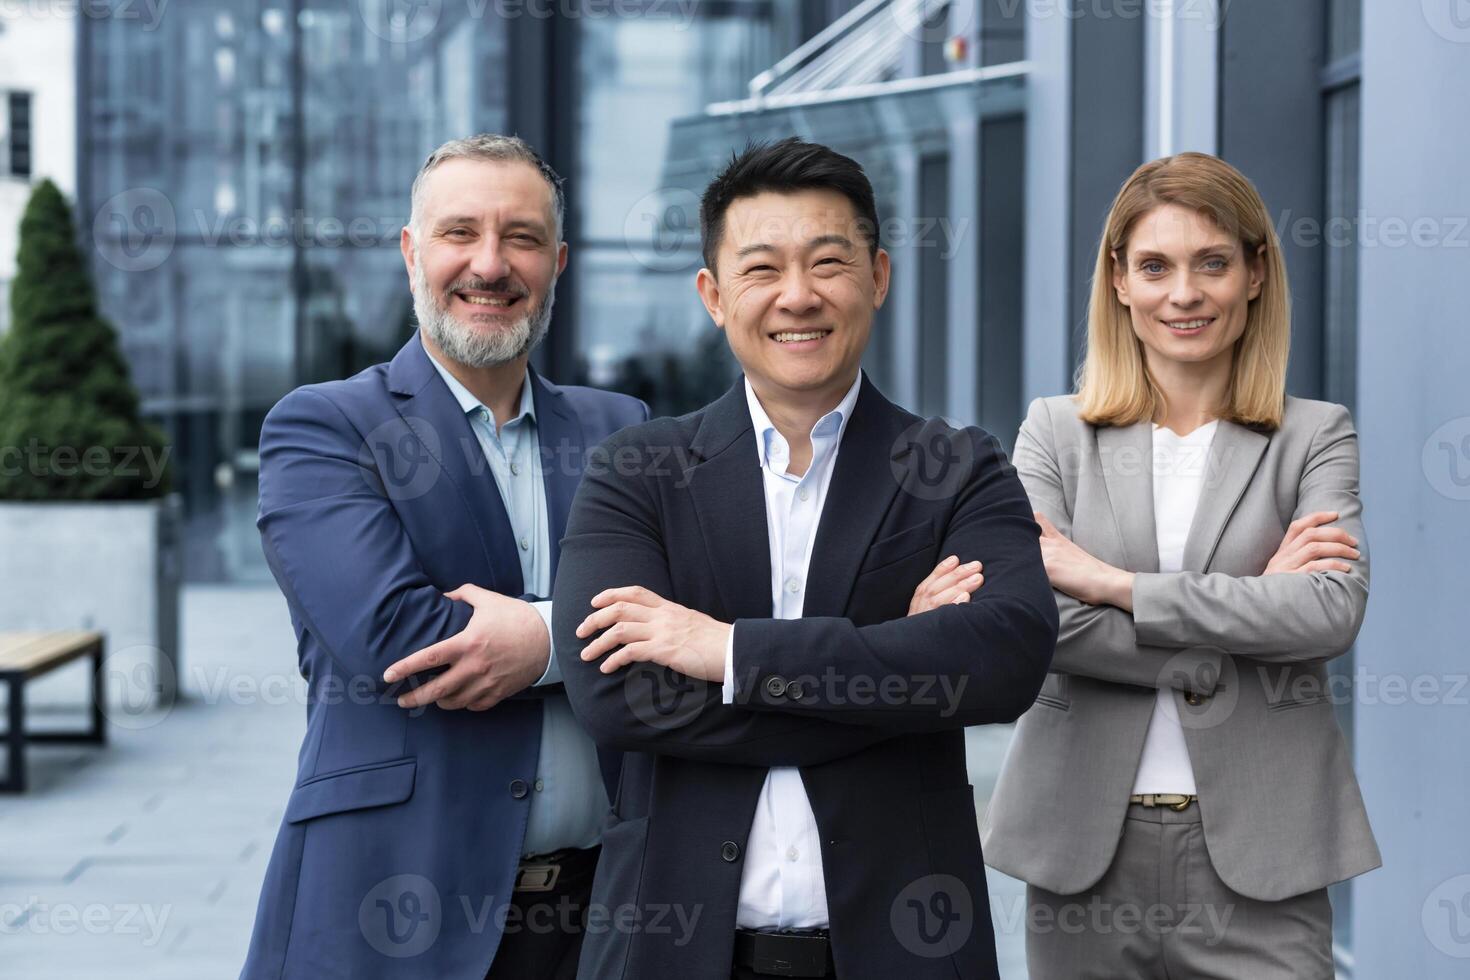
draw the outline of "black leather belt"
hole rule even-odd
[[[544,854],[525,857],[520,861],[514,886],[515,892],[547,892],[554,891],[560,879],[567,877],[578,877],[591,874],[595,869],[600,846],[586,849],[564,849]]]
[[[828,932],[822,929],[773,931],[737,929],[735,939],[735,964],[758,973],[772,976],[817,978],[832,976],[835,972]]]

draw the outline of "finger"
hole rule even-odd
[[[1307,540],[1337,541],[1356,547],[1358,543],[1357,539],[1340,527],[1323,526],[1306,529],[1298,538],[1298,543]]]
[[[600,630],[605,629],[621,621],[648,622],[653,614],[653,610],[646,606],[637,605],[626,601],[621,601],[590,614],[577,628],[575,635],[580,638],[585,638]]]
[[[623,647],[599,665],[599,670],[604,674],[609,674],[629,664],[640,661],[659,662],[651,644],[646,642],[634,642]]]
[[[460,637],[456,635],[435,643],[392,664],[384,671],[383,677],[384,683],[392,683],[400,679],[422,671],[431,669],[457,661],[461,652]]]
[[[1305,530],[1336,520],[1339,515],[1338,512],[1314,512],[1305,515],[1289,524],[1282,544],[1290,543]]]
[[[969,595],[983,584],[983,576],[977,574],[966,579],[955,586],[941,592],[935,593],[931,600],[926,604],[926,608],[938,608],[946,604],[953,603],[959,595]]]
[[[629,602],[651,607],[656,606],[663,602],[662,598],[652,591],[640,586],[627,586],[605,590],[591,599],[591,605],[596,608],[601,608],[620,601]]]
[[[1341,572],[1351,572],[1351,566],[1344,562],[1334,559],[1320,559],[1315,561],[1309,562],[1294,571],[1301,573],[1324,572],[1336,571]]]
[[[1311,560],[1332,557],[1355,559],[1360,557],[1358,550],[1348,545],[1334,542],[1313,541],[1302,545],[1297,550],[1296,555],[1303,564]]]
[[[959,561],[958,556],[951,555],[939,562],[929,574],[915,589],[915,596],[932,589],[938,577],[943,575],[955,568]]]
[[[973,561],[957,567],[933,583],[928,590],[928,594],[935,595],[943,591],[952,589],[971,576],[978,573],[983,566],[979,561]]]
[[[646,623],[617,623],[605,631],[583,649],[580,656],[583,661],[590,661],[612,651],[622,644],[650,638],[653,631]]]
[[[398,696],[398,706],[405,708],[413,708],[425,706],[457,695],[463,687],[471,682],[475,674],[461,663],[451,668],[448,672],[417,688]]]
[[[1044,536],[1060,536],[1060,535],[1054,524],[1040,511],[1033,511],[1034,518],[1040,526]]]
[[[445,593],[445,597],[458,601],[464,601],[472,604],[474,598],[477,598],[486,591],[482,588],[471,583],[465,583],[452,591]]]

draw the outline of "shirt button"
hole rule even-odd
[[[544,788],[544,780],[537,778],[534,783],[534,788],[537,793],[542,792]]]
[[[511,796],[516,799],[521,799],[527,796],[528,792],[528,788],[527,783],[523,780],[518,778],[512,780],[509,785],[509,791]]]
[[[477,416],[483,421],[488,421],[489,417],[489,412],[484,408],[482,407],[477,410]]]
[[[798,498],[802,501],[806,501],[809,499],[810,493],[807,488],[801,488],[798,492]]]
[[[519,475],[520,471],[520,467],[518,462],[512,461],[510,465],[510,470],[513,475]]]
[[[801,587],[799,580],[795,577],[790,577],[786,583],[786,588],[789,593],[796,594],[800,591]]]
[[[524,551],[529,549],[529,543],[528,538],[523,536],[519,542],[520,548]]]
[[[796,847],[793,846],[788,848],[786,855],[787,859],[793,862],[797,861],[799,857],[799,853]]]

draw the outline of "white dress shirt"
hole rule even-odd
[[[1153,427],[1153,492],[1159,571],[1163,573],[1181,572],[1185,545],[1208,470],[1207,457],[1218,423],[1213,420],[1182,437],[1157,423]],[[1159,687],[1132,792],[1136,794],[1196,794],[1195,779],[1172,687]]]
[[[829,926],[819,832],[799,770],[795,767],[771,767],[759,797],[746,847],[735,924],[745,928],[815,928]],[[857,399],[861,383],[861,372],[836,408],[819,419],[810,432],[813,459],[801,477],[788,473],[789,446],[770,420],[747,379],[744,386],[756,438],[757,462],[762,471],[767,515],[773,618],[793,619],[802,617],[809,561],[843,433]],[[734,629],[726,650],[723,698],[728,705],[734,701]]]
[[[542,464],[530,373],[522,379],[520,400],[516,416],[497,428],[493,413],[431,355],[430,359],[469,420],[501,496],[512,529],[526,594],[548,596],[551,590],[551,543]],[[538,855],[565,848],[588,848],[598,843],[608,802],[595,745],[576,720],[564,691],[556,691],[543,698],[542,730],[522,850],[523,855]],[[549,656],[546,668],[534,687],[562,681],[555,656]],[[552,602],[540,601],[531,603],[546,624],[549,637]]]

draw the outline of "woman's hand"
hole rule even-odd
[[[957,556],[952,555],[941,561],[924,581],[919,584],[913,595],[907,615],[912,616],[948,604],[968,602],[972,592],[983,584],[982,565],[978,560],[961,565]]]
[[[1047,574],[1053,587],[1089,605],[1109,604],[1128,611],[1132,610],[1133,573],[1112,566],[1091,555],[1062,534],[1041,512],[1037,511],[1033,514],[1041,529],[1040,545]]]
[[[1338,512],[1316,512],[1304,516],[1289,525],[1282,543],[1267,565],[1263,574],[1302,573],[1334,571],[1348,572],[1352,569],[1343,558],[1356,559],[1360,557],[1357,539],[1340,528],[1326,526],[1339,518]]]

